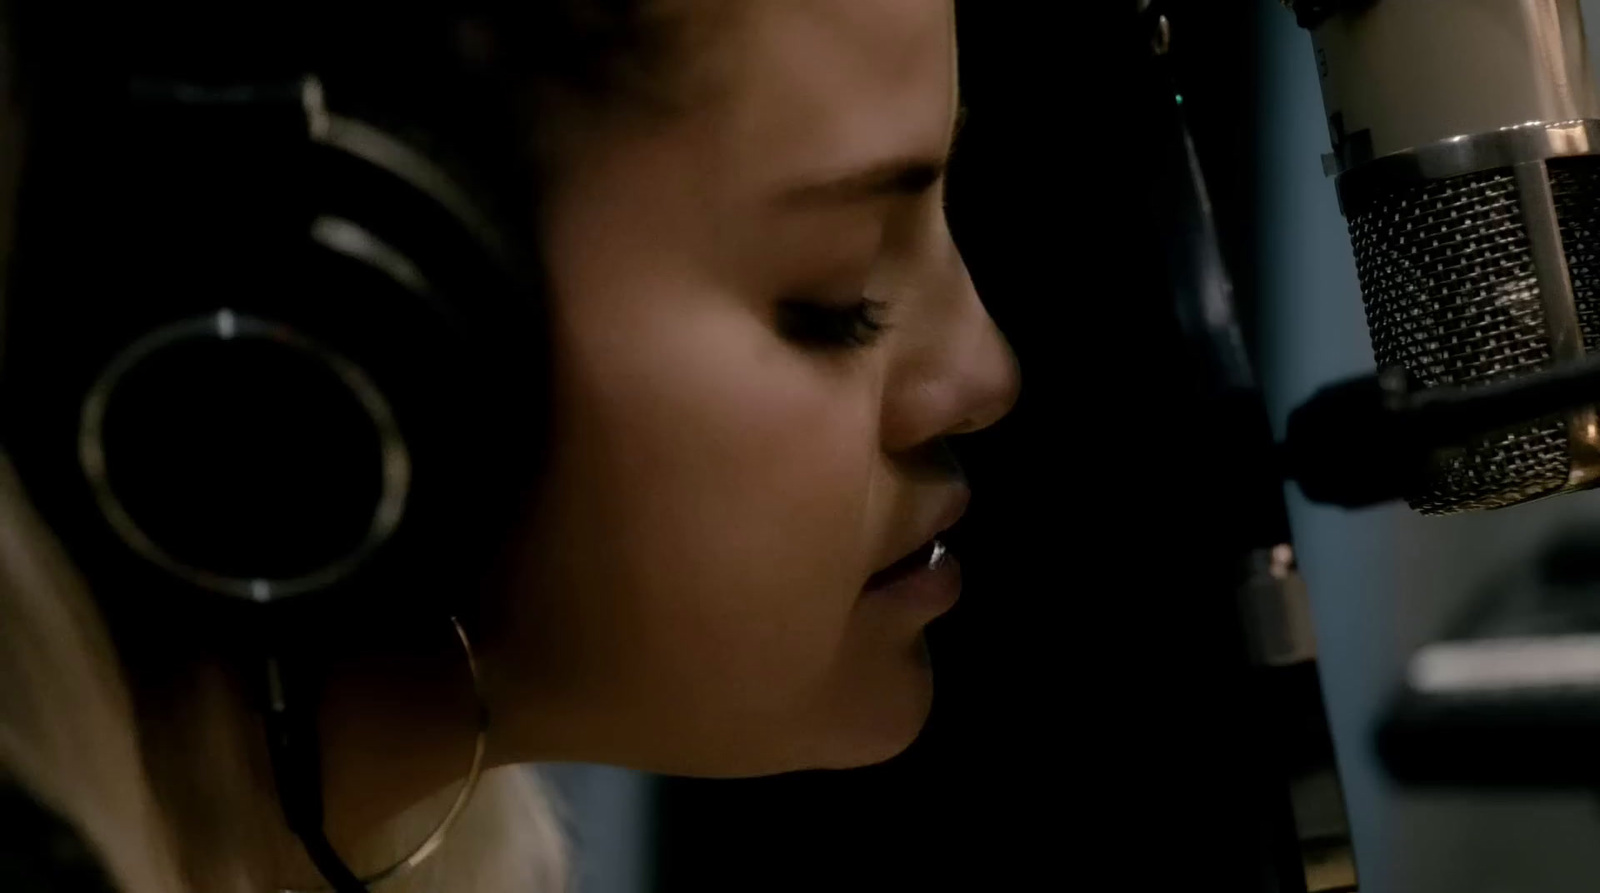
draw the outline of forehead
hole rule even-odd
[[[950,0],[748,0],[736,26],[723,42],[722,112],[732,119],[724,132],[730,139],[730,161],[743,177],[760,181],[913,153],[940,155],[947,149],[956,111],[954,20]]]

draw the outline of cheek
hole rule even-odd
[[[845,642],[861,582],[873,561],[866,532],[874,528],[873,486],[880,469],[878,434],[879,375],[864,364],[811,358],[778,340],[760,317],[735,301],[679,300],[658,290],[644,299],[573,307],[559,313],[561,419],[557,479],[563,481],[562,513],[589,519],[578,526],[600,541],[579,547],[598,558],[573,590],[583,592],[596,634],[655,684],[678,687],[728,710],[727,697],[744,699],[748,710],[791,710],[826,677]]]

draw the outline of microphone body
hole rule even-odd
[[[1571,364],[1600,351],[1600,94],[1593,85],[1578,0],[1320,0],[1295,4],[1303,23],[1311,29],[1333,151],[1324,159],[1347,219],[1377,366],[1383,375],[1402,376],[1409,391],[1423,397],[1435,389],[1472,389]],[[1592,404],[1469,435],[1430,450],[1403,489],[1412,508],[1433,514],[1499,507],[1600,484],[1600,416]]]

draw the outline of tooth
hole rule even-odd
[[[932,543],[932,549],[927,564],[928,570],[936,570],[944,563],[947,553],[947,549],[941,541],[935,539]]]

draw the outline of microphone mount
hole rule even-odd
[[[1327,385],[1291,413],[1285,438],[1277,447],[1282,476],[1296,481],[1309,500],[1350,508],[1361,508],[1402,498],[1435,450],[1459,445],[1479,435],[1594,403],[1600,396],[1600,359],[1600,354],[1514,378],[1466,387],[1413,389],[1403,370],[1396,368]]]

